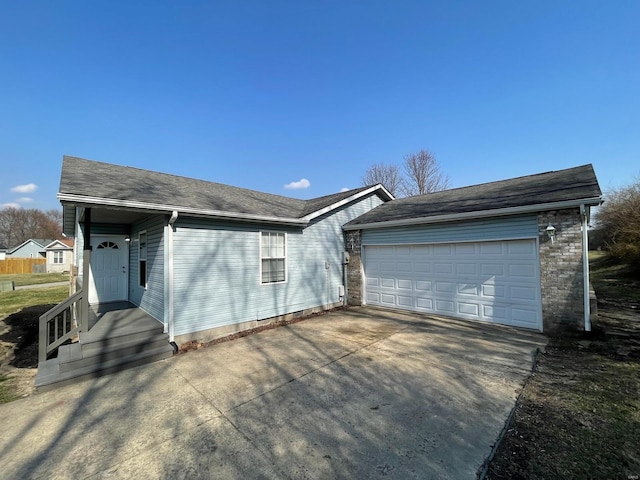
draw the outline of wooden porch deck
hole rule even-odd
[[[80,332],[78,342],[59,347],[58,357],[40,362],[35,382],[37,388],[57,386],[88,378],[93,378],[134,366],[172,356],[173,348],[168,342],[169,338],[163,331],[163,325],[141,309],[128,302],[117,302],[90,306],[89,317],[89,332]]]

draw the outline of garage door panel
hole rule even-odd
[[[433,267],[433,273],[438,274],[452,274],[454,270],[454,267],[452,263],[435,263]]]
[[[473,263],[456,263],[456,274],[461,275],[477,275],[478,269],[478,265]]]
[[[534,278],[536,275],[535,265],[517,264],[515,265],[509,265],[509,275],[513,277],[521,277]]]
[[[396,269],[396,265],[395,262],[381,262],[378,267],[378,271],[382,273],[395,273]]]
[[[472,243],[465,243],[461,244],[455,244],[454,251],[454,252],[456,256],[468,255],[475,255],[476,253],[476,245]]]
[[[490,305],[483,305],[482,308],[483,317],[489,321],[493,321],[497,323],[504,323],[507,319],[507,309],[506,307]]]
[[[389,294],[382,294],[381,297],[381,303],[385,305],[393,306],[397,305],[395,295]]]
[[[431,246],[425,245],[423,246],[412,246],[410,247],[412,256],[422,257],[427,256],[431,256],[433,253],[433,249]]]
[[[487,297],[499,299],[505,299],[506,288],[504,286],[498,285],[482,284],[482,296]]]
[[[398,297],[397,295],[397,300],[398,306],[407,307],[413,307],[414,303],[414,298],[411,296],[405,296],[399,295]]]
[[[435,283],[435,291],[440,294],[452,294],[456,291],[456,287],[455,283],[451,282],[445,282],[439,281]]]
[[[455,303],[452,301],[442,300],[437,298],[435,301],[435,311],[445,314],[456,314]]]
[[[381,304],[381,294],[377,292],[374,292],[368,291],[366,295],[366,299],[368,304],[372,304],[377,305]]]
[[[480,269],[481,275],[486,276],[505,276],[505,266],[502,264],[484,264],[484,263],[480,265]]]
[[[478,296],[478,291],[479,289],[477,285],[473,284],[458,284],[457,290],[459,294],[464,295],[470,295],[476,297]]]
[[[503,242],[485,242],[480,244],[479,245],[479,251],[480,255],[484,256],[495,255],[504,255]]]
[[[412,263],[404,262],[398,262],[396,266],[396,272],[399,274],[405,273],[409,273],[413,271],[413,265]]]
[[[420,297],[416,298],[416,307],[419,309],[431,311],[433,310],[433,300],[429,298],[418,298]]]
[[[414,264],[414,272],[417,273],[432,273],[432,265],[427,263],[426,263],[419,262]]]
[[[507,243],[507,253],[512,256],[525,254],[532,258],[536,258],[536,252],[535,248],[536,246],[535,242],[526,240],[519,241],[511,241]]]
[[[417,311],[439,313],[445,315],[537,329],[541,328],[541,308],[537,253],[537,243],[533,240],[500,241],[404,246],[372,247],[366,246],[363,258],[366,278],[365,287],[365,297],[368,304],[394,307]]]
[[[513,326],[519,326],[527,328],[537,328],[537,312],[533,309],[515,308],[511,308],[511,318]]]
[[[458,302],[458,312],[462,315],[466,315],[474,317],[479,317],[480,306],[474,303]]]
[[[452,245],[450,244],[444,244],[440,245],[436,245],[433,247],[433,251],[434,255],[439,256],[444,256],[442,255],[450,256],[452,252]]]

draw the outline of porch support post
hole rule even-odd
[[[82,284],[83,294],[81,302],[80,323],[80,331],[87,332],[89,329],[88,323],[89,307],[89,301],[88,297],[89,293],[90,258],[91,254],[91,208],[86,208],[84,218],[84,235],[83,258],[83,286]]]

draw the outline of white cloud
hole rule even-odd
[[[23,197],[16,199],[16,202],[19,203],[28,203],[33,202],[33,198],[29,197]]]
[[[302,178],[301,180],[292,182],[284,186],[285,189],[304,189],[308,188],[311,185],[308,179]]]
[[[340,192],[345,192],[350,190],[350,188],[344,187],[343,186],[340,190]]]
[[[37,185],[33,184],[34,183],[30,183],[28,184],[22,185],[18,185],[12,188],[11,189],[12,192],[19,193],[30,193],[34,192],[38,189]]]
[[[14,208],[18,209],[22,208],[20,204],[12,202],[8,203],[0,204],[0,208],[4,209],[5,208]]]

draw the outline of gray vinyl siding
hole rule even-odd
[[[253,320],[260,320],[340,301],[339,286],[343,284],[342,256],[344,249],[342,225],[380,204],[382,200],[375,195],[336,210],[316,220],[304,229],[289,227],[234,223],[208,222],[204,220],[177,219],[174,237],[174,274],[175,336]],[[287,277],[284,283],[262,284],[260,277],[260,235],[261,231],[286,232],[286,261]]]
[[[362,231],[362,245],[412,244],[474,241],[525,238],[536,238],[538,233],[537,215],[525,215],[521,216],[500,217],[460,222],[375,229],[367,229]]]
[[[166,222],[165,216],[157,215],[146,219],[141,222],[133,224],[131,230],[129,280],[129,300],[134,304],[140,307],[159,321],[164,321],[164,226]],[[139,285],[139,250],[138,234],[142,231],[146,231],[147,237],[147,289]]]

